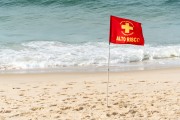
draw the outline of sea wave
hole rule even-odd
[[[160,0],[155,2],[151,1],[142,0],[134,1],[129,0],[125,1],[121,0],[110,0],[112,1],[106,0],[90,0],[92,1],[86,0],[1,0],[0,2],[0,6],[26,6],[33,5],[48,6],[55,5],[68,6],[85,5],[94,5],[107,7],[118,6],[131,6],[148,5],[176,5],[180,3],[179,0]]]
[[[75,6],[75,5],[87,3],[92,2],[92,1],[76,0],[1,0],[0,2],[0,6],[27,6],[32,5],[47,6],[55,5],[70,6]],[[95,0],[94,0],[95,3],[97,1]]]
[[[83,67],[94,66],[98,67],[103,66],[107,66],[108,58],[108,53],[109,51],[108,44],[103,42],[95,43],[73,44],[67,44],[59,42],[53,41],[54,42],[46,41],[36,41],[30,42],[23,43],[18,47],[6,47],[0,48],[0,70],[26,69],[36,69],[53,68],[76,67]],[[128,63],[137,63],[147,61],[152,61],[156,62],[156,60],[165,60],[171,58],[180,58],[180,45],[164,46],[151,46],[147,45],[143,47],[144,46],[118,45],[110,45],[110,57],[111,61],[110,61],[112,66],[116,66]]]

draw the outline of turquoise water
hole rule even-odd
[[[132,66],[144,68],[152,65],[179,66],[180,50],[180,0],[138,0],[134,1],[128,0],[69,0],[0,0],[0,70],[12,70],[23,69],[27,70],[32,69],[46,69],[50,68],[59,69],[63,69],[66,67],[106,67],[108,58],[109,19],[109,15],[113,15],[132,19],[142,23],[145,40],[145,46],[143,47],[128,45],[111,45],[111,65],[121,68],[122,65],[124,68]]]

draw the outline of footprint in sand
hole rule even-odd
[[[13,111],[9,110],[1,110],[0,113],[11,113]]]
[[[111,115],[116,116],[114,115],[118,115],[118,112],[112,112]]]
[[[54,117],[55,119],[60,118],[60,116],[58,115]]]
[[[141,82],[147,82],[145,81],[138,81]]]
[[[16,88],[12,88],[15,89],[22,89],[18,87],[14,87]]]
[[[86,82],[85,80],[84,84],[95,84],[92,82]]]
[[[35,86],[32,88],[38,88],[40,86]]]
[[[73,87],[67,87],[65,88],[61,88],[64,90],[71,89]]]
[[[49,105],[49,107],[56,107],[58,105],[56,104],[53,104]]]
[[[100,82],[103,84],[107,84],[107,82]]]
[[[6,92],[4,90],[0,90],[0,92]]]
[[[44,109],[44,107],[34,107],[29,110],[35,111]]]
[[[111,117],[111,114],[109,113],[106,114],[107,117]]]
[[[84,109],[83,107],[77,107],[73,109],[76,111],[80,111]]]
[[[84,96],[82,97],[86,99],[90,97]]]
[[[71,83],[66,84],[72,86],[70,85],[75,85]]]
[[[72,108],[68,106],[60,108],[62,110],[67,110]]]
[[[51,89],[49,88],[42,88],[45,90]]]
[[[63,90],[67,90],[68,88],[67,86],[66,88],[62,88]]]
[[[20,93],[19,96],[24,96],[25,94],[24,93]]]
[[[66,95],[68,94],[62,93],[59,95]]]
[[[12,115],[11,117],[23,116],[31,114],[30,112],[23,112],[23,113]]]
[[[71,85],[70,86],[75,84],[77,82],[69,82],[71,83],[67,83],[67,85]]]
[[[13,107],[10,109],[19,109],[19,107]]]
[[[58,86],[55,84],[49,84],[51,85],[47,85],[50,86]]]
[[[88,88],[93,87],[91,86],[88,85],[88,86],[85,87]]]

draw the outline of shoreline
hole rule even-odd
[[[36,69],[24,69],[4,70],[0,70],[0,75],[7,74],[40,74],[57,73],[75,73],[73,72],[82,73],[95,73],[95,72],[99,73],[104,72],[108,72],[108,66],[90,66],[92,67],[88,66],[90,67],[70,67],[56,68],[52,68],[40,69],[42,68]],[[153,65],[148,64],[143,66],[135,65],[130,64],[132,65],[130,66],[125,66],[127,65],[121,66],[110,66],[110,72],[120,72],[137,71],[141,71],[152,70],[167,69],[180,68],[180,64],[175,64],[165,65],[161,64],[163,65],[157,64],[159,65],[151,64]]]

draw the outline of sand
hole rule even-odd
[[[27,74],[6,74],[0,75],[0,120],[167,120],[180,120],[180,68],[174,68],[172,69],[149,70],[143,71],[136,71],[124,72],[110,73],[109,93],[108,102],[109,106],[107,107],[106,93],[107,89],[107,73],[61,73]]]

